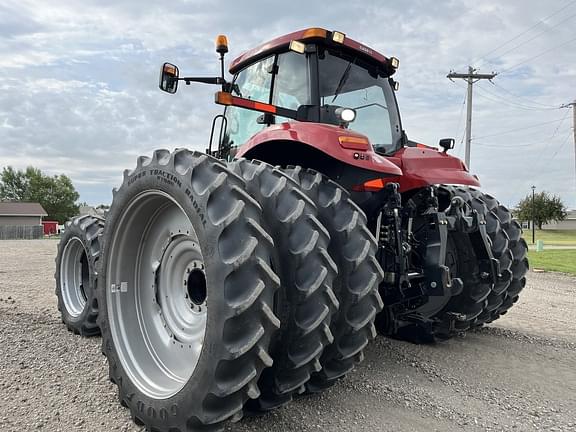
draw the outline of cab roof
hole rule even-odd
[[[388,58],[373,49],[362,44],[346,36],[342,33],[336,31],[332,32],[324,29],[315,27],[297,31],[278,37],[243,53],[232,62],[229,68],[230,74],[235,74],[246,66],[273,53],[288,49],[290,42],[294,40],[304,42],[320,42],[330,46],[343,46],[358,55],[374,62],[382,64],[389,72],[391,76],[396,71],[391,66]],[[344,36],[344,40],[340,43],[333,40],[333,36],[337,33]]]

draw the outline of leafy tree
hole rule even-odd
[[[0,175],[0,200],[13,201],[22,201],[39,202],[46,211],[50,220],[56,220],[60,223],[63,223],[71,217],[78,213],[78,206],[75,202],[79,199],[79,195],[75,189],[69,177],[62,175],[57,175],[51,176],[43,174],[39,169],[32,167],[28,167],[25,171],[15,170],[10,166],[3,169]]]
[[[28,180],[24,171],[16,171],[10,165],[2,170],[0,177],[0,200],[9,201],[23,201],[26,195],[28,188]]]
[[[534,206],[532,202],[532,195],[529,194],[521,200],[516,209],[516,217],[522,221],[530,221],[534,220],[539,229],[542,229],[542,225],[554,221],[560,221],[565,219],[567,214],[566,208],[559,196],[553,195],[545,191],[534,194]]]

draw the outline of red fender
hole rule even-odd
[[[467,167],[461,160],[446,153],[440,152],[432,147],[424,146],[406,147],[401,149],[388,159],[402,169],[403,175],[395,178],[386,178],[385,182],[396,182],[400,184],[400,191],[403,192],[436,184],[454,184],[474,186],[479,187],[480,183],[476,177],[469,173]]]
[[[253,136],[243,145],[238,150],[236,157],[241,157],[251,150],[261,145],[274,141],[299,142],[312,147],[324,153],[333,158],[352,166],[385,174],[389,176],[402,177],[402,171],[399,165],[394,163],[387,158],[375,153],[366,136],[350,130],[333,125],[308,122],[287,122],[265,128]],[[277,142],[272,145],[282,145]]]

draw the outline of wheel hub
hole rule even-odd
[[[196,344],[206,324],[206,280],[204,272],[204,266],[198,244],[191,237],[184,235],[178,235],[171,238],[163,254],[160,264],[155,273],[155,296],[153,300],[156,302],[160,316],[169,337],[173,339],[173,343],[184,345]]]

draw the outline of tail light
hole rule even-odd
[[[372,179],[365,182],[361,184],[355,185],[352,188],[353,191],[358,192],[375,192],[379,191],[385,187],[385,182],[381,177],[376,179]]]

